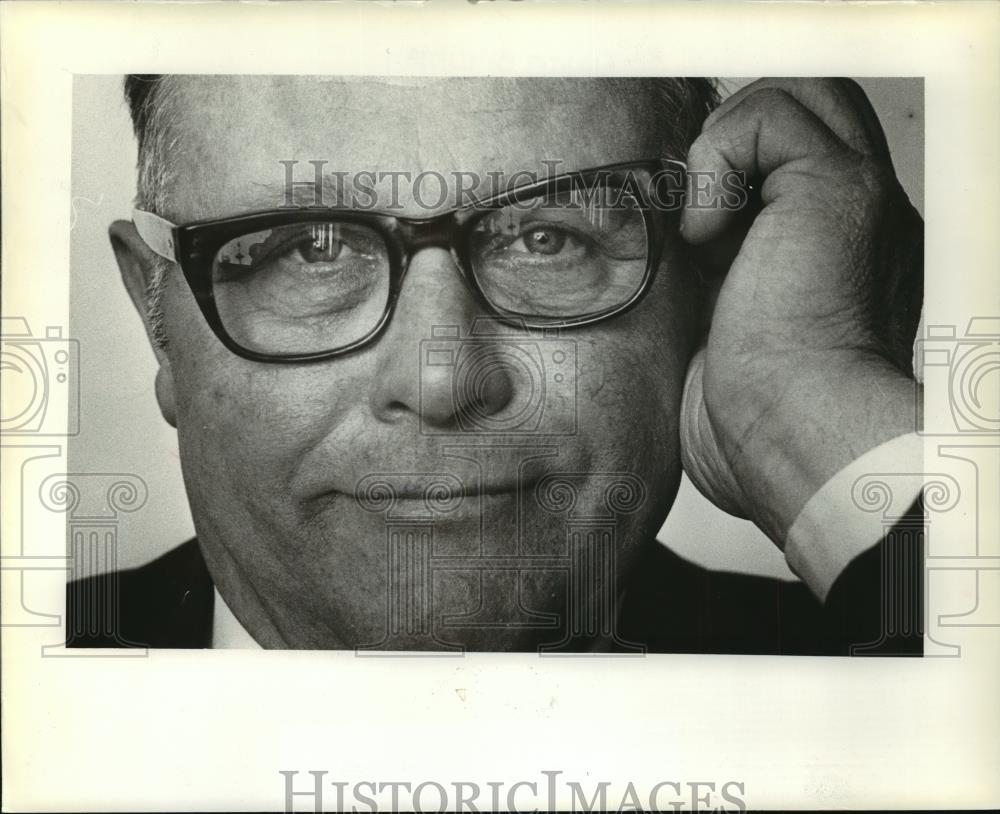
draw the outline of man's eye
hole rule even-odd
[[[307,263],[331,263],[343,258],[349,257],[351,252],[346,243],[338,239],[322,236],[318,236],[310,240],[306,240],[299,244],[297,248],[303,260]]]
[[[522,230],[516,239],[509,243],[505,248],[508,252],[547,256],[553,256],[568,253],[576,254],[586,250],[586,245],[584,240],[566,229],[546,224],[538,224]]]
[[[565,246],[568,236],[565,232],[549,227],[535,227],[523,232],[519,238],[510,245],[511,250],[547,255],[558,254]]]

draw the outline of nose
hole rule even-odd
[[[477,338],[473,344],[466,342],[474,320],[479,334],[483,324],[480,305],[464,281],[450,253],[443,248],[428,247],[413,254],[390,325],[375,347],[378,358],[370,395],[372,412],[381,420],[392,423],[417,415],[424,426],[438,430],[458,430],[489,423],[490,417],[501,414],[514,397],[515,380],[502,353],[491,353],[489,338]],[[488,358],[488,365],[479,365],[474,376],[462,375],[463,363],[471,349],[478,358]]]

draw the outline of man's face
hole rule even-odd
[[[217,586],[241,620],[266,646],[337,648],[385,643],[387,629],[398,633],[391,646],[432,647],[419,619],[431,619],[434,638],[478,649],[512,649],[560,639],[571,593],[568,531],[612,522],[619,584],[641,548],[651,542],[673,499],[679,477],[676,425],[685,367],[691,351],[694,284],[676,256],[677,239],[671,236],[653,289],[637,308],[613,320],[551,336],[534,333],[480,340],[497,350],[477,409],[503,428],[505,416],[539,398],[565,417],[575,411],[575,432],[541,421],[533,434],[488,434],[458,423],[454,366],[422,364],[434,326],[458,326],[462,338],[482,311],[444,248],[426,248],[413,255],[392,322],[378,341],[346,357],[309,364],[267,364],[241,359],[223,347],[209,328],[179,273],[168,275],[164,306],[167,347],[157,388],[162,407],[176,418],[184,475],[199,539]],[[277,78],[178,78],[174,132],[179,138],[164,216],[178,223],[282,206],[286,160],[297,160],[296,180],[311,179],[311,160],[324,160],[326,172],[470,173],[544,173],[545,160],[559,160],[562,172],[660,155],[665,147],[647,99],[629,98],[600,81],[481,79],[407,81]],[[646,499],[631,513],[608,509],[607,485],[630,475],[642,481]],[[449,496],[447,514],[427,509],[421,493],[441,475],[458,479],[462,494]],[[394,215],[424,217],[454,208],[457,189],[434,211],[417,204],[409,184],[400,182]],[[398,499],[389,512],[354,495],[365,478],[392,484]],[[569,473],[577,496],[573,509],[560,512],[559,492],[535,487],[552,473]],[[590,614],[607,585],[587,580],[577,611]],[[550,365],[558,348],[576,369],[558,377]],[[422,190],[424,204],[438,197],[432,184]]]

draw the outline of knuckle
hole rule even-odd
[[[688,149],[686,159],[689,182],[692,173],[714,165],[715,161],[716,149],[714,145],[714,134],[711,130],[698,136]]]
[[[798,107],[799,104],[793,95],[783,88],[772,86],[760,88],[748,97],[747,101],[765,108],[779,108]]]
[[[853,79],[845,77],[824,77],[804,79],[801,86],[806,97],[810,99],[810,104],[815,104],[819,109],[832,107],[842,108],[851,107],[855,101],[868,98],[859,83]]]
[[[828,77],[817,77],[798,80],[801,84],[800,87],[806,92],[808,96],[814,99],[819,99],[835,97],[841,92],[840,79]]]

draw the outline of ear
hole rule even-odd
[[[157,360],[159,367],[156,378],[156,395],[162,415],[170,425],[176,427],[176,406],[170,362],[164,350],[154,336],[147,312],[148,287],[152,279],[157,257],[145,244],[130,221],[116,220],[109,228],[109,237],[126,290],[143,323],[149,341]]]

